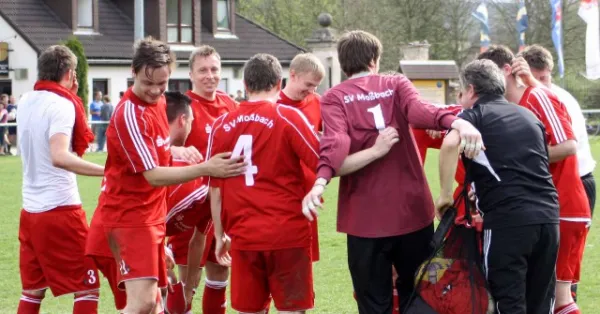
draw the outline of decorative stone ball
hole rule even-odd
[[[332,16],[328,13],[321,13],[318,17],[318,21],[321,26],[324,27],[328,27],[331,25],[332,21]]]

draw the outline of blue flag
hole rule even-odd
[[[519,9],[517,14],[516,21],[517,22],[516,27],[518,34],[519,49],[517,50],[522,51],[525,47],[525,33],[528,27],[528,17],[526,8],[524,0],[520,0],[519,3]]]
[[[562,0],[549,0],[552,8],[552,26],[551,24],[552,32],[552,39],[557,53],[558,61],[558,69],[560,77],[563,78],[564,76],[564,64],[562,38]]]
[[[481,26],[480,33],[480,40],[481,52],[485,52],[489,48],[490,42],[489,32],[488,17],[488,11],[484,0],[477,8],[474,12],[472,12],[473,17],[480,21]]]

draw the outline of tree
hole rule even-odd
[[[88,64],[83,45],[76,36],[71,36],[67,41],[63,43],[66,46],[76,55],[77,59],[77,65],[76,72],[79,88],[77,94],[81,99],[84,105],[85,110],[87,115],[89,110],[88,105],[88,95],[89,91],[88,82]]]

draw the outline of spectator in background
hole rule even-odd
[[[245,100],[245,98],[242,91],[240,90],[237,91],[237,96],[235,97],[235,101],[240,102]]]
[[[0,125],[4,123],[7,123],[8,117],[8,113],[6,109],[6,108],[8,104],[8,95],[3,93],[0,97]],[[4,126],[0,126],[0,155],[6,155],[7,148],[7,144],[8,140],[6,136],[6,127]]]
[[[114,108],[112,104],[109,96],[105,95],[102,100],[103,102],[102,106],[100,110],[100,121],[105,123],[97,125],[97,130],[96,134],[97,138],[97,148],[96,152],[103,152],[106,140],[106,131],[108,126],[108,122],[109,122],[114,110]]]
[[[11,95],[8,100],[8,104],[6,108],[8,114],[7,123],[16,123],[16,119],[17,109],[15,98]],[[16,138],[17,130],[16,126],[12,126],[7,128],[8,140],[7,146],[8,148],[6,152],[7,154],[11,154],[11,145],[16,145]]]
[[[103,95],[101,91],[95,91],[94,96],[94,100],[90,103],[89,110],[91,116],[91,120],[92,122],[101,121],[100,115],[100,111],[103,104],[102,101],[102,97]],[[97,139],[98,137],[98,125],[96,124],[92,124],[92,130],[93,132]]]

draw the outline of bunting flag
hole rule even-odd
[[[484,0],[471,15],[479,21],[481,25],[480,34],[480,42],[481,52],[485,52],[489,48],[490,42],[489,32],[488,19],[488,12],[487,7]]]
[[[516,19],[516,27],[518,34],[518,40],[519,44],[518,51],[522,51],[525,47],[525,33],[528,27],[528,17],[526,8],[524,0],[519,0],[519,8]]]
[[[560,78],[564,78],[564,59],[563,54],[562,31],[562,0],[549,0],[552,8],[552,21],[551,25],[552,33],[552,38],[555,48],[557,55],[558,69]]]
[[[586,36],[586,72],[584,76],[592,80],[600,79],[600,22],[598,0],[582,0],[579,8],[578,15],[587,23]]]

